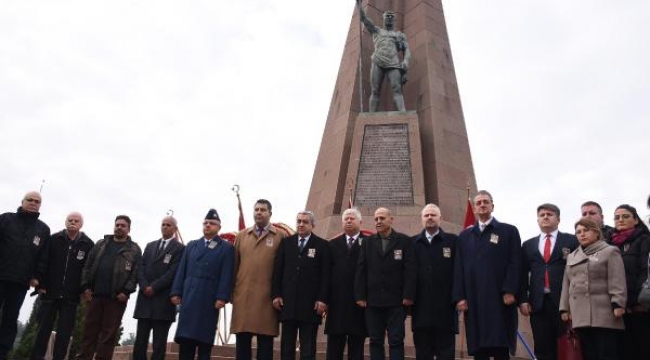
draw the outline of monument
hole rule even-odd
[[[319,235],[327,237],[340,233],[340,215],[352,201],[365,217],[363,228],[373,229],[373,213],[378,206],[385,206],[392,210],[395,219],[394,226],[398,231],[411,235],[421,230],[419,213],[426,203],[436,203],[442,210],[445,230],[456,232],[461,229],[466,208],[467,187],[476,192],[476,183],[441,0],[365,0],[353,14],[315,168],[306,208],[314,211],[319,223]],[[396,45],[389,57],[395,56],[386,68],[377,65],[375,54],[390,40]],[[408,83],[396,90],[397,81],[404,83],[408,67]],[[384,31],[385,39],[376,39],[378,31]],[[383,70],[381,78],[376,75],[377,68]]]

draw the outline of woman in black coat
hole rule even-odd
[[[638,296],[642,286],[647,278],[650,247],[650,231],[640,218],[635,208],[624,203],[616,208],[614,217],[615,225],[615,230],[608,242],[620,249],[624,264],[628,294],[626,314],[624,315],[625,331],[623,338],[623,342],[620,347],[622,350],[621,359],[650,359],[650,315],[649,308],[638,303]]]

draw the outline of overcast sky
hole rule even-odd
[[[65,215],[74,209],[85,214],[85,231],[93,240],[112,232],[113,217],[124,212],[133,218],[132,237],[142,246],[159,236],[159,222],[169,208],[175,211],[185,241],[201,237],[201,220],[210,207],[218,208],[225,231],[237,229],[236,198],[230,187],[239,183],[248,226],[252,223],[252,204],[258,198],[269,198],[274,206],[273,220],[293,224],[295,213],[304,207],[355,1],[242,0],[204,2],[0,2],[0,210],[14,211],[26,191],[43,187],[42,219],[55,231],[62,229]],[[571,231],[583,200],[599,200],[611,225],[615,206],[629,202],[646,215],[645,199],[648,195],[648,116],[650,112],[650,2],[639,0],[539,1],[491,0],[443,1],[478,186],[493,192],[496,218],[517,225],[524,240],[537,234],[535,207],[544,202],[555,202],[562,210],[560,230]],[[135,332],[131,303],[125,315],[126,332]],[[20,317],[24,321],[32,306],[28,299]]]

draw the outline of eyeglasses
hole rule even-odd
[[[626,214],[616,215],[614,216],[614,220],[616,221],[625,219],[629,219],[633,217],[632,214],[630,214],[624,213]]]
[[[39,204],[41,203],[41,200],[40,199],[32,198],[28,198],[24,199],[24,201]]]

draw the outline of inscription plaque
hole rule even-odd
[[[355,204],[361,206],[381,206],[414,205],[413,188],[408,132],[408,124],[392,124],[388,125],[365,125],[360,160],[355,192]]]

